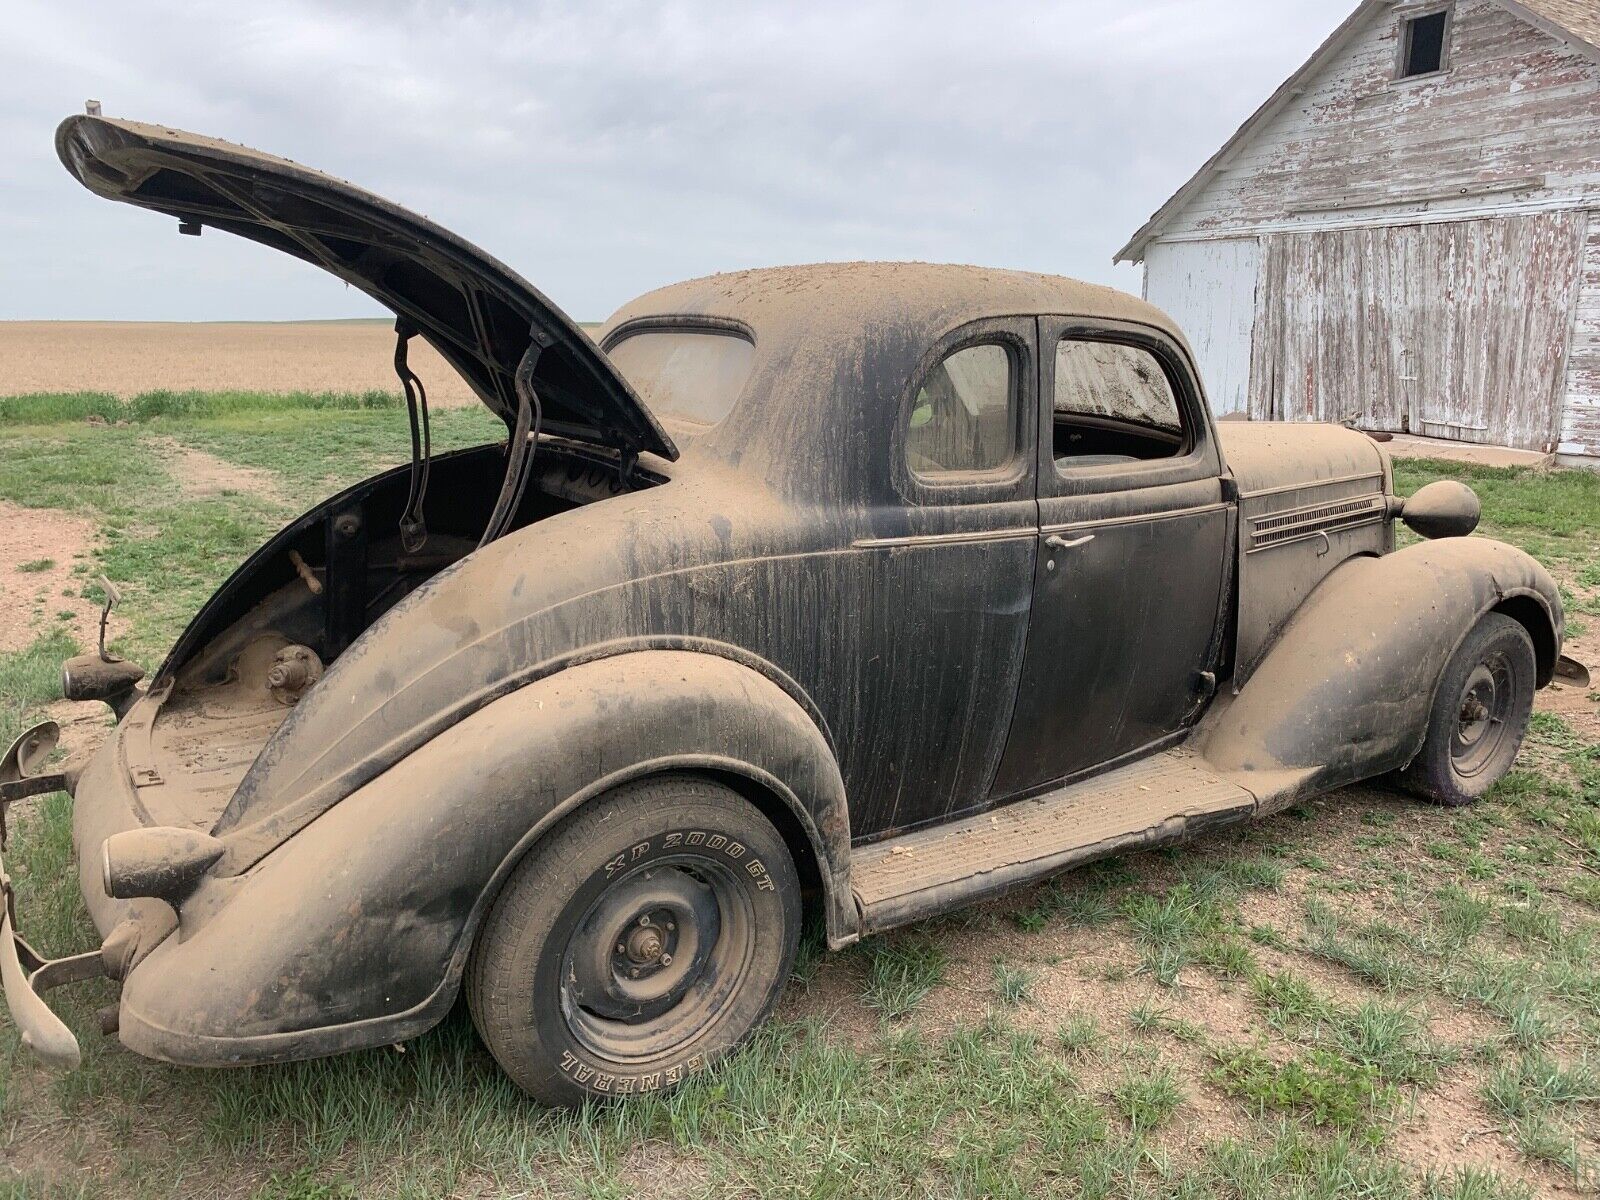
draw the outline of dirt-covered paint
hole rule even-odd
[[[646,327],[735,329],[756,348],[748,381],[729,415],[713,427],[674,427],[662,454],[569,431],[539,439],[531,483],[504,537],[476,544],[499,490],[505,448],[485,446],[435,459],[421,549],[400,542],[408,472],[393,470],[328,499],[275,535],[207,604],[77,784],[73,823],[86,902],[125,976],[120,1035],[136,1051],[191,1064],[295,1059],[413,1037],[449,1010],[484,913],[511,872],[563,818],[624,783],[664,772],[707,774],[751,801],[779,831],[835,947],[909,914],[938,911],[1118,848],[1174,840],[1308,793],[1401,767],[1418,749],[1440,670],[1480,616],[1498,609],[1528,626],[1546,682],[1562,635],[1561,606],[1549,574],[1520,552],[1480,539],[1433,543],[1392,554],[1393,487],[1384,455],[1363,435],[1328,427],[1244,429],[1218,437],[1181,333],[1155,309],[1122,294],[1048,276],[927,264],[842,264],[719,275],[652,292],[614,315],[598,340],[603,347]],[[1062,338],[1136,347],[1160,367],[1182,416],[1168,452],[1060,466],[1053,365]],[[911,471],[906,448],[923,381],[947,354],[978,344],[1003,347],[1012,373],[1013,456],[990,470],[932,478]],[[108,836],[149,827],[190,828],[221,843],[216,865],[162,899],[110,900],[98,859]],[[413,218],[346,188],[344,229],[374,237]],[[271,669],[286,653],[325,672],[286,697]],[[148,176],[96,189],[167,210]],[[239,165],[229,148],[180,140],[159,152]],[[490,259],[429,226],[428,240],[477,270]],[[142,127],[88,128],[97,146],[155,138]],[[967,856],[938,840],[968,827],[984,830]],[[1113,773],[1162,754],[1151,783]],[[1024,804],[1064,816],[1045,839]]]

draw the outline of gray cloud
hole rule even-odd
[[[73,184],[53,158],[53,125],[92,96],[112,115],[159,121],[256,146],[334,173],[425,213],[508,261],[579,319],[599,318],[633,294],[675,279],[738,267],[817,260],[914,258],[1039,269],[1137,289],[1137,272],[1110,266],[1110,254],[1340,21],[1351,0],[1162,0],[1132,6],[1112,0],[1058,0],[990,5],[937,0],[843,4],[345,3],[281,0],[271,5],[12,1],[0,61],[10,97],[0,109],[0,240],[5,266],[0,318],[268,319],[372,314],[372,302],[307,266],[224,236],[178,240],[170,221],[96,199]]]

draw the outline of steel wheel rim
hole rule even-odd
[[[1509,720],[1516,693],[1516,674],[1510,660],[1499,652],[1490,655],[1469,673],[1457,700],[1455,725],[1451,742],[1451,757],[1454,770],[1463,778],[1474,778],[1495,763],[1510,736]]]
[[[563,957],[560,993],[562,1015],[573,1037],[590,1052],[613,1062],[644,1063],[681,1051],[713,1027],[749,974],[755,956],[755,907],[733,870],[714,860],[685,855],[656,861],[617,877],[589,906],[574,927]]]

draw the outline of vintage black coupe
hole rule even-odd
[[[122,984],[113,1024],[134,1052],[185,1065],[249,1064],[318,1056],[416,1038],[464,995],[484,1042],[518,1085],[552,1104],[665,1089],[735,1049],[774,1007],[809,915],[835,948],[1109,854],[1260,817],[1315,793],[1388,773],[1442,805],[1468,804],[1502,776],[1518,753],[1536,689],[1564,669],[1562,601],[1548,572],[1520,550],[1475,536],[1477,498],[1451,482],[1399,499],[1381,446],[1345,427],[1213,423],[1184,337],[1160,311],[1118,292],[1043,275],[919,263],[822,265],[724,274],[660,289],[627,304],[593,341],[512,270],[433,224],[338,180],[240,147],[155,126],[80,115],[61,125],[56,146],[69,172],[96,194],[270,245],[327,269],[398,314],[396,364],[410,402],[415,460],[327,499],[269,540],[207,603],[152,677],[100,654],[66,664],[67,697],[109,703],[121,723],[88,762],[47,768],[53,730],[34,730],[3,765],[5,796],[71,790],[83,896],[105,943],[87,955],[45,963],[5,923],[0,958],[10,1010],[32,1047],[57,1064],[77,1062],[75,1038],[38,998],[49,985],[103,971]],[[432,343],[507,427],[503,443],[432,455],[424,396],[404,353],[412,335]],[[1397,517],[1427,539],[1395,550]]]

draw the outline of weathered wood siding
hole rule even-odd
[[[1600,211],[1589,214],[1581,283],[1576,305],[1566,380],[1566,406],[1559,449],[1562,454],[1600,456]]]
[[[1264,229],[1383,223],[1396,217],[1475,210],[1600,202],[1600,65],[1518,17],[1494,0],[1458,0],[1451,26],[1448,71],[1410,81],[1394,81],[1400,13],[1383,7],[1318,76],[1307,81],[1306,93],[1263,125],[1238,151],[1227,170],[1204,187],[1161,233],[1163,240]]]
[[[1359,418],[1364,426],[1547,451],[1555,448],[1566,375],[1572,306],[1583,258],[1586,219],[1583,213],[1560,212],[1471,221],[1266,235],[1255,331],[1250,412],[1257,419],[1324,420]]]
[[[1207,396],[1214,412],[1220,415],[1245,411],[1248,407],[1252,333],[1256,314],[1256,292],[1260,253],[1258,240],[1254,237],[1195,243],[1158,243],[1151,246],[1145,265],[1145,297],[1171,315],[1184,331],[1194,352]]]

